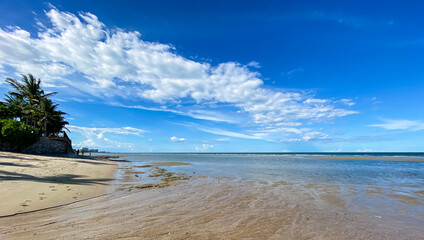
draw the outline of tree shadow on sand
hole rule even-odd
[[[33,168],[37,166],[35,166],[30,164],[20,164],[5,162],[0,162],[0,166],[4,166],[19,167],[29,167]]]
[[[55,183],[69,184],[82,185],[91,185],[95,184],[102,185],[106,185],[106,182],[109,182],[115,179],[110,178],[96,178],[94,179],[84,178],[84,175],[67,174],[62,174],[55,176],[38,177],[27,174],[18,173],[0,170],[0,181],[32,181],[36,182]]]
[[[33,161],[44,162],[48,160],[42,159],[33,158],[27,157],[11,156],[5,155],[1,155],[0,153],[0,160],[1,158],[12,159],[16,161]]]

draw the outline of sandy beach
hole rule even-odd
[[[70,203],[98,196],[105,194],[108,190],[109,183],[113,180],[117,164],[111,161],[103,160],[52,157],[3,152],[0,152],[0,216],[10,215],[42,209]]]
[[[116,167],[115,163],[102,160],[52,158],[17,154],[2,153],[2,190],[14,189],[4,201],[16,212],[26,210],[35,203],[50,199],[49,205],[33,205],[33,210],[63,204],[62,206],[0,218],[0,239],[283,239],[287,240],[310,239],[389,239],[424,239],[424,233],[419,225],[404,224],[404,219],[385,216],[378,216],[349,211],[348,204],[337,194],[339,187],[330,185],[310,184],[302,188],[292,183],[282,181],[271,183],[265,181],[247,180],[230,178],[199,176],[167,171],[162,167],[172,167],[175,171],[180,166],[191,166],[187,162],[147,162],[143,165],[131,165],[125,162],[120,163],[118,171],[125,173],[110,193],[105,195],[110,178]],[[154,178],[160,182],[135,185],[131,183],[138,179],[140,184]],[[52,182],[50,176],[55,176],[64,182]],[[6,179],[12,176],[23,176],[27,179]],[[14,169],[15,174],[5,174],[6,165],[9,173]],[[18,205],[28,199],[26,207]],[[2,204],[2,210],[8,213],[6,205]],[[74,176],[63,179],[64,175]],[[17,189],[26,185],[25,189]],[[59,192],[61,196],[54,196]],[[88,199],[84,201],[75,200]]]
[[[162,239],[422,239],[421,232],[394,225],[385,225],[381,219],[366,219],[343,211],[343,209],[331,210],[323,206],[315,206],[306,196],[302,202],[294,201],[290,190],[285,197],[277,194],[278,188],[269,186],[265,188],[257,184],[224,179],[200,178],[175,186],[142,190],[135,189],[117,192],[98,198],[58,208],[0,219],[0,238],[9,239]]]

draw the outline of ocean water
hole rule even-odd
[[[212,177],[225,177],[256,181],[268,186],[280,183],[305,191],[318,200],[327,200],[331,197],[327,203],[342,207],[347,211],[368,215],[372,217],[396,219],[400,224],[415,224],[424,226],[424,162],[416,161],[392,161],[372,160],[326,159],[326,155],[322,155],[320,159],[310,158],[304,155],[288,154],[119,154],[125,159],[130,161],[129,165],[134,170],[144,171],[146,169],[136,167],[151,162],[182,162],[191,163],[191,165],[162,167],[169,171],[180,172],[190,175],[206,175]],[[394,154],[379,154],[374,158],[393,158],[424,159],[423,154],[402,154],[398,156]],[[153,180],[146,177],[139,177],[139,183],[145,183]],[[342,158],[350,154],[338,155]]]

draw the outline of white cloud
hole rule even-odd
[[[146,110],[153,111],[155,111],[168,112],[184,116],[188,116],[192,118],[198,119],[207,120],[218,122],[234,123],[238,123],[238,119],[236,119],[232,117],[227,114],[221,112],[208,110],[201,110],[191,109],[179,110],[169,109],[165,107],[157,108],[159,107],[149,107],[138,105],[126,105],[118,103],[112,103],[112,105],[121,107]]]
[[[83,127],[70,125],[66,127],[71,131],[71,134],[78,133],[85,137],[85,140],[78,142],[73,142],[73,146],[78,148],[83,147],[105,149],[125,149],[131,151],[133,150],[133,144],[129,143],[121,142],[114,139],[116,135],[128,135],[141,136],[148,131],[131,127],[111,128],[97,128]]]
[[[304,72],[303,68],[295,68],[285,73],[285,76],[289,79],[293,78],[293,77],[299,73],[300,73]]]
[[[320,140],[325,140],[330,139],[330,135],[320,132],[314,131],[312,129],[306,128],[282,127],[277,128],[272,128],[260,130],[254,133],[253,135],[258,138],[270,141],[285,142],[306,142]]]
[[[91,135],[96,135],[101,136],[106,133],[109,133],[121,135],[132,135],[141,136],[142,134],[148,132],[144,130],[131,127],[111,128],[98,128],[92,127],[94,128],[87,127],[83,127],[70,125],[66,127],[72,132],[72,131],[86,134]]]
[[[184,142],[187,140],[184,138],[179,138],[175,136],[174,136],[170,138],[170,141],[173,142]]]
[[[197,129],[204,132],[212,133],[212,134],[225,136],[232,137],[247,139],[260,139],[259,137],[251,135],[235,132],[223,130],[223,129],[214,128],[210,128],[196,125],[191,125],[193,126]]]
[[[383,102],[378,100],[377,101],[377,97],[372,97],[371,100],[372,104],[379,104]]]
[[[323,151],[326,152],[342,152],[342,148],[336,148],[338,149],[327,150],[329,151]]]
[[[356,103],[351,99],[343,99],[339,100],[340,102],[346,105],[351,106],[355,105]]]
[[[372,150],[366,147],[361,148],[363,149],[359,149],[355,152],[372,152]]]
[[[276,142],[296,142],[307,141],[326,140],[331,137],[327,134],[323,133],[306,128],[299,128],[287,127],[271,128],[263,129],[252,131],[247,134],[231,131],[229,131],[217,128],[213,128],[202,126],[195,124],[189,124],[184,126],[186,126],[195,128],[201,131],[217,135],[246,139],[259,139]]]
[[[258,68],[260,68],[260,63],[255,61],[252,61],[250,62],[245,66],[251,67]]]
[[[423,121],[403,120],[384,120],[384,123],[370,125],[370,126],[375,127],[379,127],[383,128],[387,130],[408,130],[415,131],[424,130],[424,123]]]
[[[238,122],[224,114],[219,114],[219,109],[213,112],[195,109],[187,109],[191,106],[228,105],[249,116],[248,124],[266,128],[279,128],[283,126],[301,126],[303,122],[320,121],[346,116],[358,112],[335,107],[336,101],[325,99],[317,99],[305,92],[281,90],[265,88],[258,72],[252,71],[248,67],[259,67],[259,63],[253,61],[246,65],[233,62],[221,63],[215,66],[208,63],[190,60],[175,53],[170,45],[144,41],[139,32],[107,27],[92,13],[81,13],[77,16],[71,13],[60,11],[54,7],[46,14],[52,26],[41,25],[37,36],[31,36],[29,32],[18,27],[10,27],[0,30],[0,70],[6,66],[13,67],[18,73],[26,73],[30,72],[44,80],[45,86],[66,86],[77,89],[95,97],[100,97],[107,100],[113,97],[120,99],[125,98],[140,102],[159,105],[168,104],[171,108],[164,109],[152,107],[143,109],[158,111],[167,111],[200,119],[233,123]],[[184,111],[174,110],[181,102],[187,107]],[[81,77],[71,77],[76,74]]]
[[[203,152],[210,151],[213,147],[214,149],[214,145],[208,144],[202,144],[202,146],[198,147],[200,146],[196,146],[195,149],[196,152]]]

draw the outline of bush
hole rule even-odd
[[[28,125],[18,121],[11,119],[0,119],[1,129],[1,135],[2,140],[10,144],[11,147],[16,148],[18,151],[35,143],[39,137],[37,128],[33,128]]]
[[[5,103],[0,103],[0,118],[3,119],[10,118],[14,117],[13,114],[12,110],[7,106],[3,104]]]

